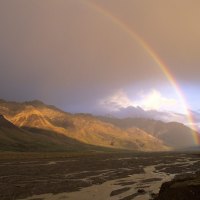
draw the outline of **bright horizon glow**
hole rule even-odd
[[[130,98],[127,93],[123,90],[121,89],[114,94],[100,101],[100,104],[109,110],[113,111],[117,111],[121,109],[122,108],[126,108],[130,106],[136,107],[140,107],[146,111],[150,110],[163,111],[170,111],[170,112],[174,111],[175,106],[177,108],[176,109],[180,111],[179,113],[184,114],[184,110],[180,105],[180,104],[177,99],[172,98],[168,98],[166,97],[157,90],[156,89],[152,89],[152,90],[146,93],[143,92],[138,95],[134,95],[134,97]]]
[[[164,97],[160,92],[154,89],[147,94],[142,94],[141,97],[140,101],[133,103],[137,106],[139,106],[141,107],[145,110],[154,110],[163,111],[165,110],[172,111],[174,107],[178,105],[178,103],[176,99],[168,98]],[[183,112],[185,111],[183,110],[182,110]],[[185,114],[184,112],[183,114]]]
[[[116,25],[125,32],[145,50],[147,54],[151,57],[163,73],[175,91],[179,99],[179,100],[183,107],[188,119],[188,123],[190,126],[190,128],[194,130],[193,133],[193,137],[195,141],[196,144],[200,144],[199,137],[196,132],[198,130],[195,124],[193,117],[188,108],[188,106],[184,96],[178,84],[167,66],[157,54],[141,36],[137,34],[135,30],[133,30],[126,24],[108,11],[104,8],[101,7],[101,6],[94,2],[88,1],[90,0],[84,0],[85,4],[90,8],[94,9],[95,11],[99,13],[103,16],[109,19],[112,23]]]

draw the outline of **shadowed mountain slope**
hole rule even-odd
[[[26,102],[24,103],[8,102],[1,100],[0,103],[0,113],[4,115],[11,122],[18,127],[28,127],[30,132],[34,132],[30,129],[40,130],[44,130],[47,132],[52,132],[57,134],[57,135],[73,139],[82,143],[98,146],[105,147],[121,149],[139,150],[144,151],[157,151],[170,149],[166,146],[165,146],[161,140],[157,138],[138,128],[134,128],[122,129],[110,123],[102,121],[93,116],[84,114],[75,114],[75,115],[68,113],[62,111],[53,106],[46,105],[39,101]]]
[[[16,126],[7,120],[1,115],[0,116],[0,151],[69,151],[92,150],[104,150],[100,148],[95,146],[85,144],[73,139],[60,134],[58,134],[54,132],[41,129],[33,128],[28,128],[26,127],[20,128]]]
[[[123,119],[106,117],[99,117],[100,120],[110,123],[122,129],[128,129],[126,128],[136,127],[143,130],[147,132],[153,136],[163,141],[166,145],[171,146],[175,148],[180,148],[193,146],[195,145],[194,134],[198,134],[199,133],[195,132],[188,127],[180,123],[175,122],[171,122],[167,123],[161,121],[149,119],[139,118],[127,118]]]

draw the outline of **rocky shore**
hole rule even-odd
[[[200,171],[193,174],[188,174],[180,175],[176,176],[173,180],[162,184],[160,191],[158,195],[154,200],[199,200],[200,198]]]

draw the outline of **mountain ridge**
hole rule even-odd
[[[199,135],[200,134],[196,132],[183,124],[179,122],[167,122],[167,123],[160,120],[157,120],[145,118],[126,118],[122,119],[111,117],[98,117],[103,121],[105,121],[113,124],[123,129],[134,127],[137,127],[160,139],[167,145],[178,148],[188,147],[196,145],[194,139],[193,134],[195,134]]]
[[[56,151],[104,151],[108,149],[85,144],[73,139],[57,133],[52,131],[41,129],[26,127],[19,128],[10,122],[1,115],[0,122],[0,151],[20,151],[24,152],[26,151],[31,152],[40,151],[44,152],[49,151],[47,152]],[[2,124],[10,124],[8,125],[10,126],[2,126]],[[3,123],[2,123],[2,119],[3,119]]]
[[[60,110],[55,107],[49,106],[43,103],[34,101],[22,103],[12,102],[8,102],[4,101],[0,103],[0,113],[4,115],[6,119],[10,121],[15,125],[22,128],[25,127],[41,129],[48,131],[52,131],[83,143],[90,145],[100,146],[102,147],[118,149],[127,149],[131,150],[148,151],[167,150],[170,148],[165,145],[158,139],[149,135],[149,134],[142,130],[132,128],[131,130],[123,130],[117,127],[112,124],[102,121],[95,117],[91,115],[79,114],[71,114]],[[140,132],[142,134],[137,134]]]
[[[6,119],[21,129],[32,133],[33,134],[37,134],[37,129],[39,133],[53,133],[59,136],[74,140],[82,144],[102,147],[114,149],[124,149],[140,151],[162,151],[169,150],[177,145],[166,141],[163,137],[159,137],[158,132],[145,126],[140,126],[132,121],[131,125],[123,127],[119,125],[124,121],[121,119],[120,123],[114,123],[107,118],[94,116],[90,114],[78,113],[80,114],[73,114],[65,112],[60,109],[37,100],[19,103],[17,102],[8,102],[4,100],[0,100],[0,114],[4,115]],[[168,126],[164,121],[161,127],[161,131],[164,131]],[[144,119],[140,119],[141,123],[143,123]],[[159,123],[155,119],[153,123]],[[173,132],[173,126],[169,132]],[[183,126],[183,130],[187,129]],[[188,146],[192,146],[189,142]],[[30,132],[34,130],[34,133]]]

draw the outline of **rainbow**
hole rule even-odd
[[[142,47],[146,52],[154,61],[163,73],[168,80],[171,85],[174,89],[183,107],[183,108],[188,120],[188,124],[193,131],[194,132],[192,132],[195,144],[199,145],[200,143],[200,138],[198,133],[197,132],[197,128],[194,121],[192,114],[189,110],[184,96],[175,78],[171,72],[170,71],[169,67],[167,67],[162,60],[158,55],[140,35],[139,35],[127,25],[122,21],[118,18],[116,17],[104,8],[103,8],[99,5],[93,1],[92,2],[88,0],[85,0],[81,2],[85,3],[89,8],[90,8],[94,10],[106,18],[108,18],[110,21],[121,29]]]

